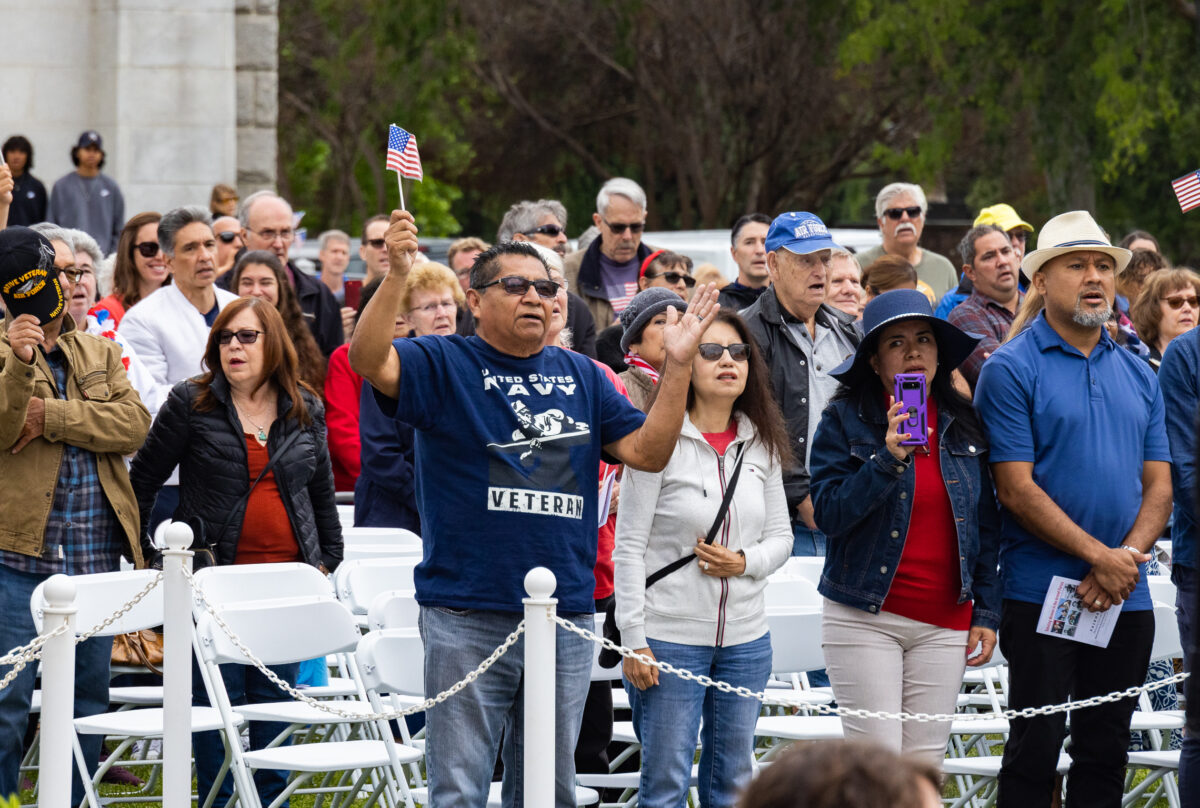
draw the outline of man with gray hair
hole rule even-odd
[[[860,266],[864,269],[884,254],[900,257],[913,266],[920,280],[929,285],[938,299],[957,286],[959,281],[953,266],[944,256],[922,249],[918,245],[924,227],[928,205],[924,190],[917,184],[897,182],[885,186],[876,197],[875,210],[878,225],[882,235],[882,245],[868,249],[857,255]]]
[[[555,251],[561,256],[566,256],[568,249],[568,240],[566,235],[567,213],[565,208],[559,200],[540,199],[536,201],[524,200],[514,204],[505,214],[498,229],[497,242],[508,241],[529,241]]]
[[[159,222],[157,236],[173,279],[129,309],[120,324],[120,332],[141,360],[153,380],[152,388],[142,392],[144,403],[153,415],[157,413],[175,384],[203,372],[202,360],[210,329],[220,310],[238,296],[216,286],[216,243],[209,212],[200,206],[185,206],[168,211]],[[174,472],[158,496],[149,530],[172,515],[178,502],[178,472]]]
[[[330,290],[318,280],[302,272],[289,260],[288,253],[295,236],[294,214],[291,205],[284,199],[272,191],[264,190],[253,193],[243,201],[238,213],[243,229],[242,236],[248,250],[268,250],[273,252],[283,265],[287,276],[296,294],[298,302],[316,342],[327,358],[344,340],[344,326],[341,308]]]
[[[641,242],[647,211],[646,193],[635,181],[625,178],[614,178],[604,184],[598,194],[593,221],[601,236],[586,248],[569,254],[564,258],[564,274],[570,286],[586,301],[594,319],[597,331],[602,331],[615,323],[619,315],[638,291],[638,280],[640,264],[652,250]]]

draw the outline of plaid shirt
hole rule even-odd
[[[95,455],[88,450],[65,443],[50,512],[45,531],[43,556],[35,557],[0,549],[0,564],[20,572],[48,575],[58,573],[73,575],[118,570],[122,548],[116,534],[117,518],[105,495],[99,478]],[[57,348],[45,357],[53,373],[58,398],[66,400],[69,369],[64,353]]]
[[[1007,334],[1015,318],[1015,313],[974,289],[967,299],[953,309],[948,316],[948,321],[962,330],[983,337],[973,353],[958,367],[973,391],[986,355],[993,353]],[[1019,293],[1018,306],[1024,294]]]

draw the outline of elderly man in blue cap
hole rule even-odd
[[[853,317],[824,303],[833,249],[840,249],[819,217],[809,212],[788,212],[777,217],[769,227],[766,242],[768,275],[772,284],[743,314],[768,363],[773,391],[784,414],[795,451],[796,462],[784,472],[784,484],[795,537],[793,555],[824,556],[826,540],[814,520],[809,488],[808,466],[812,439],[822,410],[837,388],[838,383],[829,372],[855,351],[860,339]]]

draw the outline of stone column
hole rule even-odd
[[[236,16],[237,158],[237,186],[243,198],[256,190],[275,188],[277,175],[278,61],[278,37],[277,0],[235,0]]]

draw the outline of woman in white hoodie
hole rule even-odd
[[[771,394],[765,364],[743,320],[724,309],[706,333],[693,365],[687,415],[673,456],[662,473],[626,470],[616,528],[615,564],[616,620],[625,645],[672,665],[758,691],[765,687],[772,665],[763,594],[767,576],[784,563],[791,553],[792,535],[780,472],[790,451],[785,424]],[[702,742],[699,770],[700,803],[707,808],[731,807],[751,776],[754,725],[760,708],[757,702],[699,686],[627,658],[623,671],[642,752],[639,803],[647,808],[682,806],[686,798],[698,731]],[[735,474],[736,482],[727,512],[709,545],[705,543]],[[684,556],[695,559],[647,587],[647,577]]]

